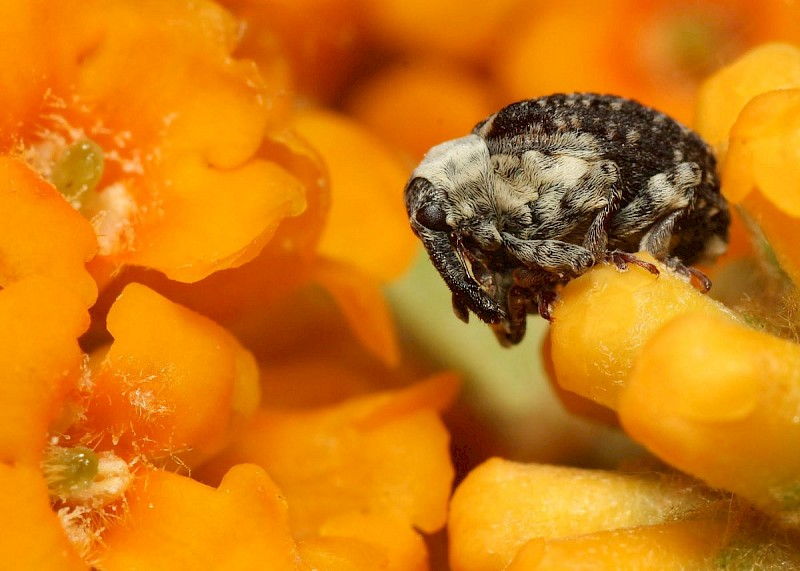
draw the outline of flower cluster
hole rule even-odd
[[[0,371],[0,506],[3,512],[4,569],[223,569],[428,571],[474,571],[581,568],[781,568],[800,563],[800,369],[797,229],[800,212],[800,52],[800,9],[796,3],[768,0],[753,19],[749,1],[729,0],[662,2],[383,0],[62,0],[6,0],[0,6],[0,216]],[[407,224],[401,195],[410,167],[433,144],[466,133],[474,123],[511,100],[570,90],[613,92],[656,106],[693,124],[718,151],[724,192],[737,209],[730,250],[713,274],[717,299],[702,295],[664,268],[658,278],[635,267],[624,273],[601,265],[562,289],[541,355],[556,390],[575,413],[619,426],[656,457],[606,472],[498,458],[515,446],[491,440],[481,413],[457,400],[463,371],[444,371],[434,351],[417,351],[397,333],[383,287],[402,276],[419,250]]]

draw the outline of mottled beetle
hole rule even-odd
[[[709,146],[695,133],[664,114],[626,98],[579,93],[554,95],[511,104],[479,123],[469,135],[432,147],[412,174],[404,193],[412,230],[421,239],[433,263],[451,289],[455,314],[466,322],[470,310],[492,327],[503,345],[515,344],[524,337],[526,314],[537,312],[548,319],[555,288],[579,275],[599,261],[610,261],[622,269],[631,262],[658,274],[656,267],[632,255],[645,250],[677,271],[696,278],[705,292],[711,283],[701,272],[684,265],[715,256],[725,250],[729,220],[728,206],[719,191],[715,158]]]

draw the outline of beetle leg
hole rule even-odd
[[[551,290],[544,290],[539,292],[537,299],[537,309],[540,316],[550,322],[553,322],[552,313],[552,305],[557,298],[557,294]]]
[[[583,246],[598,258],[606,251],[607,247],[609,234],[613,217],[620,210],[622,199],[622,193],[619,185],[616,181],[609,186],[607,193],[607,203],[600,212],[596,215],[591,224],[584,239]]]
[[[650,253],[657,259],[662,260],[666,260],[669,250],[674,228],[677,220],[686,212],[682,209],[671,213],[654,224],[641,239],[639,249]]]
[[[634,254],[618,250],[606,252],[605,259],[621,271],[624,271],[628,269],[628,264],[636,265],[646,270],[652,274],[657,276],[661,273],[656,266],[639,258]]]
[[[611,234],[618,237],[630,236],[640,232],[646,232],[642,242],[654,231],[659,233],[658,240],[654,236],[651,247],[661,251],[665,242],[668,248],[675,220],[669,220],[670,216],[684,212],[691,205],[697,186],[701,183],[702,173],[696,163],[683,162],[663,173],[652,176],[644,187],[639,190],[634,199],[625,206],[612,220]],[[666,253],[643,248],[653,253],[655,257],[664,260]]]
[[[462,322],[467,323],[469,322],[469,312],[468,305],[463,296],[463,294],[454,291],[452,294],[452,306],[454,313]]]
[[[667,260],[668,266],[678,273],[686,277],[691,281],[696,281],[699,286],[698,288],[702,294],[709,291],[712,285],[710,278],[705,273],[698,269],[684,264],[678,258],[671,258]]]
[[[521,287],[514,285],[509,290],[507,301],[507,319],[499,323],[491,325],[492,329],[501,345],[505,346],[509,346],[517,344],[523,339],[526,329],[526,318],[529,306],[531,302],[530,293]]]
[[[507,233],[503,234],[504,243],[508,250],[514,257],[534,271],[538,269],[550,273],[555,274],[560,278],[577,276],[583,273],[596,262],[591,252],[582,246],[558,240],[523,240]]]

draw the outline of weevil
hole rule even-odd
[[[538,313],[549,320],[557,287],[580,275],[599,262],[611,262],[621,269],[635,263],[658,275],[657,267],[633,255],[642,250],[689,278],[694,277],[704,292],[712,285],[705,275],[689,265],[719,256],[726,249],[730,219],[728,205],[720,193],[714,153],[698,134],[657,110],[623,97],[585,93],[552,95],[510,104],[477,124],[469,135],[433,146],[413,172],[405,188],[405,200],[412,230],[421,240],[435,266],[451,290],[454,313],[466,322],[471,311],[491,326],[503,346],[516,344],[524,337],[527,315]]]

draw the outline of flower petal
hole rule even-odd
[[[698,131],[717,151],[721,160],[727,150],[730,131],[741,111],[751,99],[762,93],[778,89],[800,87],[800,49],[790,44],[771,43],[756,47],[731,64],[716,73],[704,82],[698,96],[696,127]],[[742,197],[725,193],[730,199],[736,202]]]
[[[8,519],[0,535],[0,547],[3,551],[3,566],[9,569],[48,571],[86,571],[89,567],[83,561],[70,543],[56,515],[51,509],[46,482],[37,468],[17,464],[13,466],[0,462],[0,512],[6,515]]]
[[[699,292],[663,265],[659,265],[660,273],[657,277],[637,266],[632,266],[625,272],[619,272],[613,265],[603,264],[567,284],[560,293],[553,313],[552,336],[552,356],[556,379],[563,388],[614,409],[636,357],[642,346],[659,327],[679,314],[692,311],[721,315],[733,319],[732,313],[719,303]],[[639,253],[638,258],[653,263],[657,263],[649,254]]]
[[[449,436],[439,417],[436,409],[451,396],[456,385],[452,378],[440,377],[398,391],[379,393],[349,400],[342,404],[313,410],[283,411],[263,409],[244,433],[222,454],[195,472],[204,481],[212,480],[230,466],[242,462],[253,462],[264,467],[281,487],[289,503],[291,528],[298,538],[314,533],[328,518],[343,512],[359,511],[391,516],[427,532],[438,530],[444,523],[453,470],[449,454]]]
[[[322,256],[350,264],[383,282],[397,277],[407,268],[417,251],[417,242],[410,230],[401,197],[408,173],[401,163],[384,147],[383,143],[358,124],[344,116],[324,111],[305,111],[296,117],[291,125],[318,150],[327,164],[330,174],[332,195],[329,218],[318,247],[318,253]]]
[[[5,152],[15,148],[46,177],[56,171],[57,161],[78,141],[89,138],[103,156],[103,174],[96,186],[69,198],[93,224],[105,263],[94,264],[95,271],[107,273],[124,264],[149,265],[180,281],[196,281],[219,269],[241,264],[255,256],[284,217],[300,213],[305,206],[303,185],[266,157],[256,156],[270,124],[269,91],[253,63],[230,57],[238,37],[238,23],[212,1],[144,2],[132,3],[122,0],[77,2],[68,0],[53,8],[45,2],[13,0],[5,5],[8,21],[31,22],[25,29],[33,35],[20,45],[41,44],[40,48],[11,56],[33,59],[32,65],[10,67],[0,78],[6,92],[28,82],[36,88],[24,91],[26,99],[14,104],[18,112],[6,135]]]
[[[74,389],[81,375],[83,356],[78,345],[78,338],[89,326],[89,315],[81,300],[49,278],[34,276],[9,285],[0,291],[0,358],[0,370],[4,371],[0,385],[0,461],[37,463],[45,446],[48,426],[56,419],[69,391]]]
[[[661,571],[705,568],[710,558],[718,554],[730,531],[730,521],[720,518],[683,521],[592,533],[584,535],[547,540],[531,540],[523,546],[505,571],[539,571],[567,569],[594,569],[598,570],[635,569],[642,571]]]
[[[450,537],[450,561],[454,571],[500,571],[506,569],[523,546],[533,539],[561,539],[609,530],[657,524],[673,520],[684,514],[695,514],[709,502],[701,493],[692,493],[692,484],[676,476],[649,471],[638,474],[629,474],[532,464],[522,464],[494,458],[474,469],[458,487],[452,500],[448,526]]]
[[[406,61],[382,70],[358,84],[346,104],[351,113],[388,141],[407,152],[413,160],[420,161],[429,148],[443,141],[464,136],[470,132],[476,123],[496,111],[496,105],[487,86],[471,74],[469,69],[452,64],[420,59],[416,61]]]
[[[433,52],[449,56],[453,59],[483,58],[490,52],[498,35],[502,36],[506,29],[505,24],[509,13],[518,4],[518,0],[501,0],[493,2],[461,2],[454,0],[420,1],[395,0],[375,0],[364,5],[363,9],[367,15],[372,33],[395,50],[401,47],[406,53]]]
[[[382,571],[388,569],[389,562],[386,554],[380,548],[360,539],[349,537],[324,537],[316,536],[298,542],[298,549],[303,562],[311,570],[340,571],[365,571],[369,570]]]
[[[365,541],[382,549],[388,561],[386,571],[428,571],[427,551],[424,540],[407,522],[378,514],[368,514],[357,512],[351,512],[332,517],[321,526],[319,531],[320,537],[349,537]]]
[[[255,409],[259,399],[257,366],[251,355],[226,331],[211,321],[171,302],[142,285],[129,284],[108,313],[108,328],[115,340],[106,353],[93,366],[93,384],[86,421],[78,429],[104,438],[101,447],[114,445],[115,449],[147,454],[154,459],[177,456],[190,463],[215,452],[226,443],[234,426],[240,425]]]
[[[629,433],[665,460],[717,487],[736,492],[763,509],[794,522],[800,521],[800,457],[795,453],[800,445],[798,414],[800,406],[800,346],[715,316],[692,313],[675,319],[658,331],[643,347],[620,400],[620,420]]]
[[[60,193],[20,160],[0,155],[0,212],[7,213],[0,228],[0,286],[6,286],[16,281],[33,275],[46,276],[78,295],[88,309],[97,297],[97,287],[84,266],[94,254],[98,246],[94,234],[87,221],[71,208]]]
[[[236,267],[254,258],[272,236],[279,223],[285,216],[298,214],[304,208],[303,187],[294,177],[276,165],[266,161],[255,160],[235,169],[222,170],[209,167],[197,157],[182,161],[175,161],[163,168],[160,176],[168,180],[173,191],[162,195],[160,205],[171,215],[152,217],[136,229],[136,249],[118,257],[123,263],[142,265],[161,270],[172,279],[189,282],[197,281],[220,269]],[[233,189],[234,194],[219,191],[224,188]],[[141,204],[147,205],[147,198]]]
[[[730,132],[730,145],[722,174],[723,189],[733,202],[740,202],[752,190],[757,189],[779,209],[792,218],[800,218],[800,89],[784,89],[764,93],[752,99],[745,105]]]
[[[227,569],[285,571],[300,571],[298,551],[286,525],[286,503],[280,491],[260,467],[249,465],[232,467],[216,490],[188,478],[163,471],[151,470],[138,475],[135,489],[129,494],[127,509],[121,523],[108,530],[103,536],[107,550],[99,555],[99,568],[110,571],[143,568],[154,570],[197,569]]]
[[[333,298],[347,321],[354,334],[364,346],[388,366],[396,366],[399,361],[399,348],[389,307],[375,278],[354,267],[331,260],[320,259],[313,267],[313,279],[327,290]]]
[[[279,51],[292,76],[296,89],[300,94],[325,101],[332,101],[352,79],[367,55],[363,11],[365,7],[356,0],[296,0],[290,3],[283,0],[261,0],[257,2],[246,0],[223,0],[224,4],[246,23],[243,40],[239,52],[245,57],[254,59],[262,69],[274,67],[275,52]],[[287,96],[287,105],[293,103]]]

